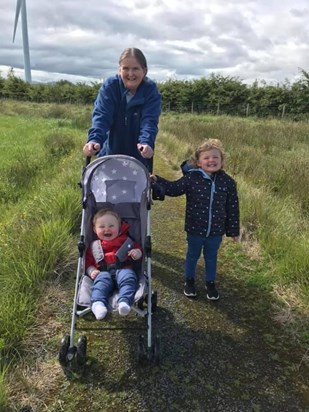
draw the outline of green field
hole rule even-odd
[[[115,393],[106,383],[100,396],[100,386],[94,387],[92,405],[76,407],[88,403],[84,385],[93,386],[92,374],[106,382],[94,364],[85,382],[66,383],[57,362],[57,349],[64,330],[69,324],[77,254],[81,208],[79,182],[84,161],[81,150],[90,122],[91,108],[80,106],[17,103],[13,101],[0,101],[0,108],[0,177],[1,220],[0,227],[0,353],[0,410],[14,411],[24,405],[26,399],[33,407],[33,411],[100,411],[100,398],[115,406],[105,411],[121,411],[128,402],[132,411],[163,411],[160,401],[157,409],[147,409],[143,402],[148,393],[135,382],[136,373],[152,386],[161,373],[156,369],[152,372],[147,369],[147,377],[141,372],[130,373],[131,362],[127,368],[130,390],[126,392],[122,371],[117,369],[109,377],[117,382]],[[186,115],[165,114],[161,117],[154,172],[172,179],[180,175],[179,165],[206,138],[218,138],[223,142],[227,155],[226,170],[237,180],[241,207],[241,242],[235,245],[225,240],[220,256],[219,274],[225,295],[234,298],[221,305],[220,314],[210,307],[205,317],[221,337],[226,330],[235,343],[252,330],[257,350],[261,335],[273,357],[269,361],[269,374],[274,362],[284,369],[284,378],[275,391],[281,397],[274,405],[282,408],[286,400],[279,386],[294,383],[298,394],[305,392],[308,360],[309,268],[309,195],[308,191],[309,123]],[[161,328],[176,339],[183,337],[186,346],[196,336],[196,350],[208,341],[199,311],[205,313],[202,300],[194,308],[188,300],[183,302],[181,273],[185,250],[185,240],[183,230],[184,198],[154,204],[152,218],[155,285],[160,290],[162,306],[172,309],[174,322],[166,311],[164,316],[169,328],[162,323]],[[186,375],[186,368],[172,359],[177,355],[186,356],[179,347],[162,366],[169,382],[161,382],[162,400],[176,385],[189,396],[196,397],[194,410],[202,410],[196,387],[205,385],[207,398],[214,396],[215,385],[211,380],[203,381],[190,372],[192,380],[180,385],[177,379]],[[231,400],[242,393],[253,396],[241,371],[237,374],[233,359],[228,359],[227,366],[233,367],[234,383],[226,383]],[[270,405],[261,395],[250,409],[244,396],[241,407],[260,412]],[[93,343],[99,359],[111,366],[106,353]],[[110,356],[117,363],[117,355],[126,363],[131,355],[125,350]],[[243,321],[240,331],[226,319],[237,317]],[[257,365],[252,381],[264,374]],[[111,352],[118,343],[112,342],[106,345]],[[148,398],[157,399],[155,386]],[[225,340],[224,356],[228,356],[228,344]],[[276,376],[270,376],[265,375],[269,385]],[[137,384],[140,399],[131,386]],[[280,350],[286,359],[278,361]],[[195,368],[203,368],[196,359]],[[297,347],[299,357],[292,356]],[[252,349],[253,362],[258,363]],[[228,399],[222,395],[223,406]],[[259,325],[262,320],[270,327]],[[255,334],[260,329],[260,337]]]

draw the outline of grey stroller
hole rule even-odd
[[[149,361],[158,364],[160,360],[160,340],[158,336],[153,337],[152,328],[152,312],[157,308],[157,293],[152,291],[151,278],[151,246],[150,225],[151,187],[149,173],[145,166],[135,158],[123,155],[110,155],[98,158],[84,168],[80,185],[82,189],[82,203],[83,207],[81,224],[80,239],[78,246],[79,255],[76,278],[70,333],[62,338],[58,357],[61,365],[66,368],[72,366],[82,367],[86,363],[87,339],[85,335],[79,337],[75,346],[75,328],[77,319],[91,312],[91,303],[92,279],[85,274],[85,250],[94,239],[92,227],[92,218],[97,211],[103,208],[110,208],[116,211],[130,226],[129,234],[133,240],[141,245],[144,252],[144,257],[138,271],[139,275],[139,287],[135,295],[132,311],[146,319],[147,338],[143,335],[139,336],[137,347],[139,362]],[[117,290],[109,300],[109,312],[117,312]]]

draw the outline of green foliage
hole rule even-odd
[[[0,71],[0,97],[2,97],[3,93],[3,89],[5,84],[5,80],[2,76]]]
[[[19,151],[15,156],[11,163],[2,169],[2,175],[0,179],[0,195],[1,203],[16,202],[29,188],[33,182],[34,177],[36,176],[40,168],[39,162],[37,158],[25,156],[25,154]]]
[[[75,147],[76,143],[73,137],[67,133],[67,134],[62,131],[56,130],[46,135],[44,141],[44,146],[47,154],[53,158],[59,158],[63,156],[67,156]]]
[[[75,115],[73,119],[71,121],[71,126],[74,128],[81,129],[86,131],[89,127],[91,123],[91,117],[92,111],[91,109],[86,107],[81,109],[81,113],[77,115]]]
[[[221,114],[237,116],[278,117],[288,117],[294,120],[308,119],[309,109],[308,103],[309,95],[308,72],[300,69],[300,78],[291,85],[287,80],[283,84],[269,85],[263,80],[255,82],[251,85],[245,84],[238,78],[211,73],[208,78],[203,78],[188,81],[172,80],[157,83],[161,93],[163,111]],[[6,80],[0,77],[0,95],[9,98],[38,102],[88,104],[92,105],[101,86],[99,82],[90,84],[80,83],[74,84],[66,80],[61,80],[54,83],[44,84],[29,84],[16,77],[12,68]],[[54,117],[62,118],[64,112],[55,108]]]
[[[24,203],[16,206],[16,213],[11,206],[11,214],[6,220],[5,224],[1,229],[0,251],[2,258],[0,264],[1,283],[0,300],[0,335],[4,340],[6,350],[19,348],[24,336],[35,315],[36,301],[41,292],[42,284],[46,278],[64,273],[70,267],[76,255],[72,234],[76,229],[76,225],[80,212],[79,193],[76,182],[73,186],[72,178],[77,181],[76,171],[69,168],[71,158],[67,155],[65,164],[59,168],[55,175],[56,179],[52,184],[46,183],[41,185],[40,189],[36,188],[35,195],[24,199]],[[46,173],[55,174],[54,170],[48,165],[48,158],[44,165]]]
[[[28,100],[29,97],[28,94],[31,87],[28,83],[19,78],[15,76],[13,68],[11,68],[8,74],[7,78],[4,83],[2,94],[6,97],[19,99],[20,100]]]

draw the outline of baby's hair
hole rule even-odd
[[[105,215],[110,215],[114,216],[117,220],[119,224],[120,227],[121,225],[121,218],[118,213],[112,210],[113,209],[103,208],[105,209],[101,209],[94,215],[93,220],[93,224],[95,225],[97,220],[101,217]]]
[[[195,167],[198,168],[197,164],[201,153],[212,150],[212,149],[216,149],[220,152],[222,164],[222,168],[223,168],[225,157],[223,146],[220,140],[218,139],[208,139],[200,146],[196,149],[189,162],[191,164]]]
[[[136,59],[143,69],[145,69],[147,74],[148,67],[147,65],[147,61],[143,53],[140,49],[136,48],[126,48],[121,54],[119,60],[119,65],[121,65],[123,60],[129,57],[133,57]]]

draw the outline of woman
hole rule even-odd
[[[92,125],[88,133],[88,140],[83,149],[84,156],[91,156],[97,153],[101,156],[112,154],[123,154],[131,156],[143,162],[151,172],[152,168],[152,158],[154,153],[155,141],[158,130],[158,124],[161,111],[161,97],[156,85],[153,81],[146,77],[147,71],[147,62],[145,57],[139,49],[129,48],[123,51],[119,60],[119,74],[110,77],[103,82],[95,102],[92,120]]]

